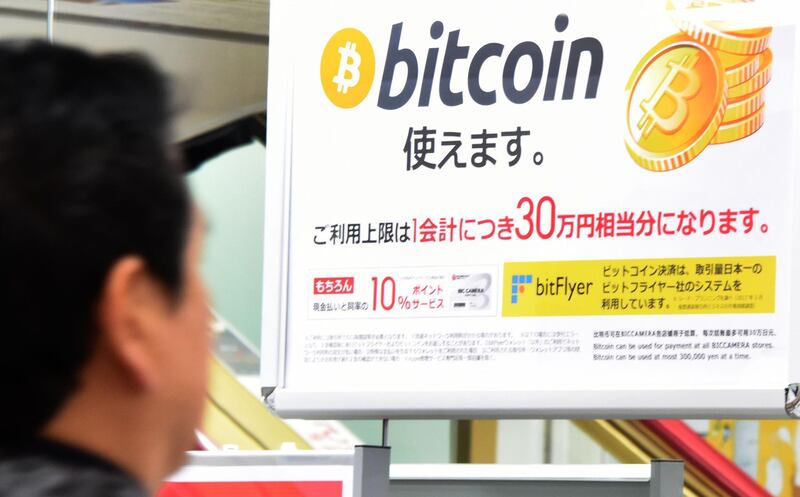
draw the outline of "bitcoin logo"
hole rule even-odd
[[[725,73],[718,54],[685,35],[674,35],[657,44],[640,62],[634,71],[627,85],[627,122],[626,145],[631,156],[642,168],[655,171],[667,171],[681,167],[693,159],[709,144],[719,128],[726,108],[726,90]]]
[[[323,89],[329,100],[335,105],[342,108],[352,108],[362,102],[369,92],[373,82],[375,70],[375,58],[373,49],[367,37],[359,30],[352,28],[346,28],[334,34],[327,43],[322,55],[320,72]]]
[[[337,86],[337,91],[346,94],[349,88],[357,85],[360,77],[359,67],[361,63],[361,57],[356,48],[356,44],[352,42],[347,42],[345,46],[338,49],[341,56],[338,73],[332,80]]]
[[[688,116],[688,100],[696,96],[700,89],[700,81],[693,69],[699,58],[696,54],[693,56],[685,55],[680,62],[667,61],[669,71],[662,80],[652,96],[642,102],[639,107],[645,112],[638,124],[639,129],[642,130],[642,137],[647,138],[656,125],[665,133],[671,134],[678,130],[684,123]],[[660,116],[655,107],[666,97],[670,97],[672,104],[669,116]],[[675,81],[678,76],[683,76],[688,82],[681,91],[677,91],[673,87]]]

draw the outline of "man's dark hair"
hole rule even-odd
[[[152,275],[170,292],[177,295],[182,285],[182,261],[192,207],[178,160],[169,153],[169,92],[164,77],[142,56],[117,54],[96,56],[77,49],[31,41],[0,43],[0,322],[3,329],[0,344],[0,392],[4,399],[0,417],[0,447],[20,443],[37,435],[79,385],[79,373],[91,354],[96,339],[96,305],[106,278],[114,263],[128,254],[142,257]]]

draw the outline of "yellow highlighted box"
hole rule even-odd
[[[773,313],[775,308],[776,257],[772,256],[750,256],[746,257],[714,257],[692,258],[532,262],[514,262],[504,264],[504,291],[502,313],[504,317],[681,314],[732,314]]]

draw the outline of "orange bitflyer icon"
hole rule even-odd
[[[765,89],[772,76],[772,52],[768,47],[772,32],[770,27],[753,27],[720,21],[702,20],[696,16],[683,17],[676,15],[674,21],[682,33],[670,36],[658,43],[638,63],[627,84],[626,147],[636,163],[650,171],[672,171],[689,163],[708,146],[733,142],[750,136],[759,130],[765,121]],[[672,14],[734,4],[755,3],[755,0],[668,0],[667,8]]]

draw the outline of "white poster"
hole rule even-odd
[[[630,392],[781,391],[790,381],[790,301],[795,173],[796,31],[790,18],[760,25],[750,10],[745,24],[735,20],[744,7],[756,9],[758,2],[600,2],[575,0],[554,2],[409,1],[397,6],[359,0],[274,3],[271,40],[269,154],[285,173],[284,364],[276,403],[298,392],[379,395],[414,392],[442,400],[424,411],[448,413],[448,392]],[[531,414],[548,406],[529,405]]]

